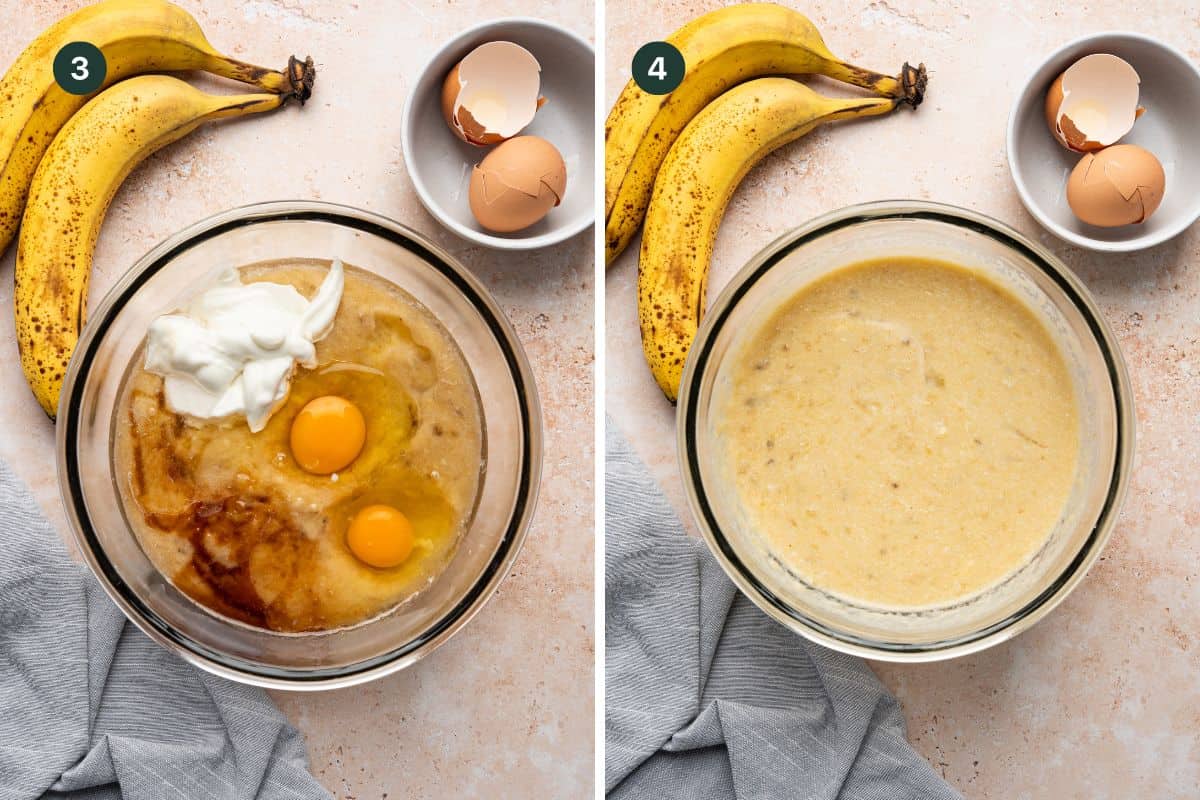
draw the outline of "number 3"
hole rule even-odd
[[[70,77],[74,80],[79,81],[85,80],[89,77],[88,60],[82,56],[77,56],[70,61],[76,69],[70,73]]]
[[[664,57],[658,55],[652,62],[647,72],[650,77],[654,77],[661,81],[666,79],[667,75]]]

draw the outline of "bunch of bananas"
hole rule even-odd
[[[166,0],[104,0],[67,16],[46,30],[24,50],[0,82],[0,216],[0,254],[5,250],[20,226],[15,279],[14,308],[21,363],[29,385],[46,413],[54,419],[63,376],[85,318],[87,286],[97,235],[113,196],[128,173],[150,154],[190,132],[206,121],[273,110],[293,98],[303,103],[310,94],[315,73],[311,59],[302,62],[292,57],[284,72],[266,69],[219,54],[208,42],[195,18]],[[92,97],[69,94],[55,82],[53,58],[65,44],[83,41],[98,47],[108,63],[104,84]],[[256,86],[262,93],[235,95],[209,95],[174,77],[143,73],[200,70]]]
[[[681,84],[669,95],[649,95],[630,80],[610,112],[605,129],[605,214],[606,262],[611,264],[644,225],[638,275],[638,306],[644,352],[655,379],[669,400],[676,401],[686,356],[703,314],[708,269],[717,230],[729,199],[745,174],[771,151],[802,136],[827,121],[886,114],[902,103],[915,107],[922,101],[926,83],[925,67],[906,64],[895,78],[844,63],[830,53],[812,22],[798,12],[770,3],[750,3],[722,8],[693,20],[667,39],[682,53],[687,68]],[[872,91],[878,97],[837,99],[822,96],[796,81],[774,75],[819,74]]]

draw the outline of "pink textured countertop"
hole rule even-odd
[[[1086,33],[1110,29],[1134,30],[1166,40],[1200,62],[1200,13],[1193,2],[1162,2],[1152,14],[1117,0],[1073,4],[964,2],[960,0],[918,0],[839,3],[813,0],[794,4],[813,19],[834,54],[865,67],[891,73],[905,60],[927,62],[931,78],[925,106],[878,120],[824,127],[771,155],[749,174],[733,199],[718,237],[710,285],[711,299],[745,261],[780,234],[818,214],[861,201],[913,197],[967,206],[1011,224],[1060,255],[1087,283],[1119,337],[1132,374],[1137,410],[1137,460],[1128,502],[1102,559],[1067,601],[1033,629],[994,650],[950,662],[915,666],[874,665],[879,676],[901,699],[914,745],[967,798],[1196,798],[1200,787],[1200,458],[1200,225],[1154,250],[1131,255],[1099,255],[1071,247],[1048,234],[1025,212],[1010,181],[1003,140],[1009,107],[1029,71],[1056,46]],[[646,460],[682,515],[687,516],[674,448],[674,415],[642,362],[635,301],[636,245],[608,271],[606,283],[606,410]],[[646,3],[609,0],[606,19],[606,99],[610,105],[629,76],[629,62],[640,43],[665,35],[720,2],[661,0],[649,14]]]
[[[546,438],[540,502],[525,548],[492,602],[454,639],[414,667],[366,686],[321,694],[272,693],[285,713],[306,734],[313,773],[339,798],[475,798],[582,797],[591,794],[593,741],[593,268],[591,231],[535,255],[505,255],[472,246],[445,231],[419,206],[400,152],[401,107],[408,87],[438,45],[475,21],[513,15],[542,17],[591,38],[594,13],[591,0],[555,3],[538,0],[380,3],[337,0],[177,0],[196,15],[213,45],[232,55],[269,66],[282,66],[290,53],[313,55],[319,71],[314,97],[304,109],[292,107],[273,115],[204,128],[153,156],[133,173],[114,201],[97,248],[90,297],[96,302],[115,279],[149,248],[185,225],[228,207],[275,199],[317,199],[355,205],[392,217],[428,235],[467,265],[492,290],[527,348],[541,395]],[[0,414],[4,421],[0,455],[26,480],[51,521],[68,537],[55,477],[52,428],[25,387],[16,352],[11,312],[0,315]],[[0,66],[5,69],[40,30],[83,2],[3,0]],[[15,245],[0,262],[0,306],[10,309]]]

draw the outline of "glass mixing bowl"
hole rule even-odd
[[[888,661],[933,661],[977,651],[1007,639],[1034,624],[1067,596],[1098,556],[1111,531],[1127,486],[1133,447],[1134,420],[1129,379],[1117,343],[1085,287],[1056,257],[1006,226],[969,210],[916,201],[863,204],[825,215],[780,238],[751,260],[721,293],[703,323],[689,355],[682,381],[678,414],[678,446],[690,505],[710,549],[742,592],[774,618],[808,638],[836,650]],[[1075,386],[1081,426],[1081,449],[1073,486],[1059,523],[1033,559],[996,586],[947,606],[916,609],[881,609],[835,597],[788,570],[764,545],[739,512],[737,499],[724,481],[714,426],[718,395],[727,387],[735,355],[772,312],[804,286],[841,267],[864,260],[905,255],[937,258],[961,264],[1008,288],[1040,317],[1062,350]]]
[[[124,275],[90,316],[66,374],[58,416],[57,447],[60,482],[69,518],[84,557],[106,591],[136,625],[155,640],[203,668],[232,679],[277,688],[314,689],[344,686],[370,680],[413,664],[463,627],[491,596],[520,551],[534,508],[541,467],[541,423],[535,383],[520,343],[496,302],[467,270],[422,236],[384,217],[349,207],[313,202],[275,202],[233,209],[192,225],[149,252]],[[356,626],[317,633],[281,634],[237,623],[206,610],[174,587],[147,559],[124,516],[110,454],[116,400],[124,376],[152,320],[211,283],[218,272],[229,267],[284,258],[340,259],[375,273],[410,293],[439,319],[459,345],[476,382],[483,411],[486,463],[474,514],[451,562],[429,587],[390,612]]]

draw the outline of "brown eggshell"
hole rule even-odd
[[[443,83],[441,95],[441,107],[444,119],[451,130],[459,139],[476,146],[489,146],[504,141],[531,122],[535,113],[545,102],[545,98],[537,94],[541,67],[531,53],[513,42],[495,41],[485,43],[468,53],[448,74]],[[525,118],[506,133],[491,129],[472,112],[469,98],[464,96],[464,79],[492,86],[505,96],[504,104],[510,111],[527,109]],[[524,79],[524,85],[513,84],[514,80]]]
[[[475,120],[467,108],[459,108],[456,125],[454,107],[461,89],[459,65],[456,65],[447,76],[443,84],[441,96],[441,104],[444,120],[454,135],[463,141],[478,146],[487,146],[502,141],[504,137],[497,134],[488,133],[484,127]]]
[[[454,121],[454,105],[461,87],[461,83],[459,75],[459,66],[457,63],[444,80],[441,93],[441,108],[445,122],[456,135],[463,138]]]
[[[1044,109],[1045,118],[1051,133],[1064,147],[1068,146],[1058,130],[1057,121],[1057,113],[1064,99],[1064,94],[1062,86],[1063,77],[1061,73],[1052,83],[1046,94]]]
[[[1070,117],[1065,114],[1059,119],[1059,126],[1062,132],[1061,140],[1068,148],[1081,153],[1095,152],[1101,150],[1105,145],[1097,141],[1089,140],[1086,135],[1078,128]]]
[[[489,153],[472,172],[468,193],[471,210],[480,225],[493,232],[510,233],[527,228],[540,220],[561,201],[566,189],[566,168],[562,156],[552,144],[537,136],[519,136],[502,143]]]
[[[458,112],[458,120],[462,128],[461,132],[452,126],[459,137],[471,144],[478,146],[489,146],[504,141],[504,135],[488,132],[485,127],[478,122],[467,108],[461,106]]]
[[[1146,110],[1136,104],[1139,79],[1133,67],[1118,57],[1110,54],[1098,53],[1081,58],[1056,78],[1047,90],[1044,106],[1044,114],[1050,132],[1060,144],[1076,152],[1095,152],[1113,144],[1128,132],[1133,123]],[[1099,98],[1120,108],[1132,110],[1127,127],[1115,129],[1111,126],[1097,130],[1083,131],[1071,116],[1065,83],[1068,77],[1072,77],[1074,91],[1084,98]]]
[[[1088,140],[1085,134],[1080,131],[1069,117],[1064,115],[1061,121],[1061,132],[1057,118],[1058,111],[1064,100],[1063,81],[1063,75],[1060,76],[1052,83],[1047,93],[1044,109],[1047,123],[1051,133],[1061,145],[1076,152],[1092,152],[1102,149],[1103,145],[1098,142]]]
[[[1112,227],[1140,223],[1152,215],[1160,205],[1165,189],[1165,173],[1159,160],[1150,152],[1135,145],[1115,145],[1094,153],[1086,154],[1072,171],[1067,184],[1067,200],[1072,210],[1083,222],[1101,227]]]

